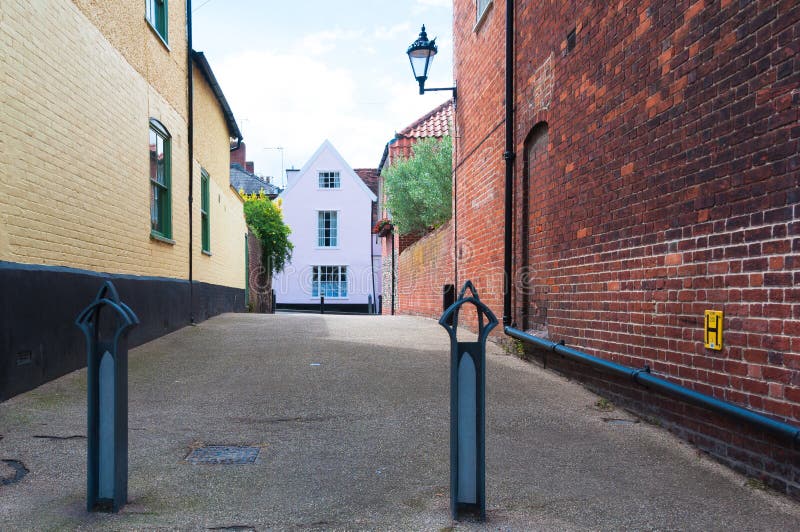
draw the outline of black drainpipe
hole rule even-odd
[[[514,95],[514,58],[513,54],[514,48],[514,0],[507,0],[506,5],[506,65],[505,88],[505,107],[506,115],[505,119],[506,141],[505,151],[503,155],[505,162],[505,217],[504,248],[503,323],[505,327],[511,325],[511,273],[512,251],[512,218],[514,174],[514,123],[513,119]]]
[[[188,147],[189,169],[189,189],[188,193],[189,213],[189,290],[190,294],[189,307],[189,313],[190,323],[195,323],[193,308],[193,194],[193,89],[192,26],[192,4],[191,0],[187,0],[186,8],[187,24],[187,59],[188,93]]]

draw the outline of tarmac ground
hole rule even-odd
[[[598,408],[598,397],[564,378],[510,356],[490,342],[487,363],[486,484],[487,523],[453,522],[449,514],[449,344],[447,334],[435,321],[411,317],[286,314],[268,315],[226,314],[183,329],[129,351],[129,502],[118,514],[86,513],[86,370],[80,370],[0,404],[0,477],[11,482],[0,486],[0,530],[309,530],[441,530],[464,529],[517,530],[800,530],[800,506],[719,465],[659,427],[645,423],[625,411]],[[252,447],[256,460],[243,464],[196,464],[187,459],[192,451],[210,445]]]

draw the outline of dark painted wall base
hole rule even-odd
[[[325,312],[336,313],[367,314],[370,312],[367,304],[338,304],[326,302],[324,306]],[[300,304],[276,303],[276,310],[282,311],[320,312],[320,303],[308,304]]]
[[[86,365],[86,347],[84,337],[74,323],[78,313],[90,303],[105,280],[112,280],[121,298],[137,315],[141,323],[129,333],[129,346],[134,347],[190,324],[189,308],[190,284],[186,280],[106,274],[68,268],[24,265],[0,261],[0,402]],[[195,323],[221,313],[246,311],[245,290],[195,282],[193,311]]]

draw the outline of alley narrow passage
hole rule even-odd
[[[478,528],[484,525],[451,523],[448,510],[449,454],[449,343],[445,331],[432,320],[418,318],[297,314],[260,315],[226,314],[183,329],[129,351],[129,500],[119,515],[85,513],[86,439],[86,373],[83,369],[0,404],[0,459],[22,462],[29,472],[17,482],[0,486],[0,530],[176,528],[180,529],[351,529],[436,530],[451,526]],[[511,356],[490,343],[487,367],[487,528],[519,530],[656,529],[707,530],[797,530],[800,507],[717,464],[659,428],[605,404],[575,383]],[[242,463],[208,464],[196,458],[200,449],[246,449]]]

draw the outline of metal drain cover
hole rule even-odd
[[[260,447],[210,445],[195,449],[186,457],[186,461],[192,464],[214,464],[233,465],[254,463],[259,455]]]

